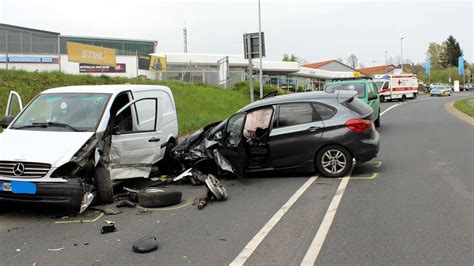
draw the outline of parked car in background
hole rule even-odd
[[[370,119],[374,111],[357,97],[357,91],[345,91],[339,90],[331,93],[323,92],[309,92],[266,98],[255,102],[248,105],[223,122],[211,124],[189,136],[173,149],[172,156],[181,165],[183,170],[190,167],[195,168],[204,161],[217,165],[219,169],[231,172],[236,176],[241,178],[248,173],[267,171],[313,171],[317,170],[323,175],[329,177],[341,177],[347,175],[353,166],[353,158],[357,164],[368,161],[375,157],[379,150],[379,134]]]
[[[435,96],[433,95],[440,96],[450,96],[452,91],[451,87],[448,85],[436,85],[430,92],[430,96]]]
[[[324,91],[329,92],[341,90],[357,91],[357,97],[365,103],[369,105],[373,110],[372,119],[376,127],[380,127],[380,101],[378,95],[378,91],[376,83],[369,79],[352,79],[348,80],[335,81],[330,83],[325,84]]]
[[[131,178],[148,178],[153,165],[166,157],[176,142],[178,135],[178,125],[175,105],[171,89],[162,86],[124,85],[102,85],[100,86],[79,86],[65,87],[46,90],[33,99],[16,118],[8,113],[11,108],[7,108],[7,116],[2,119],[2,127],[7,129],[0,135],[0,202],[37,202],[64,205],[74,211],[83,212],[96,196],[101,202],[109,203],[113,201],[113,182]],[[19,97],[18,93],[12,93],[10,97]]]

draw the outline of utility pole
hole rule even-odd
[[[403,61],[403,39],[405,39],[405,37],[401,37],[400,39],[401,45],[401,72],[403,75],[403,64],[404,66]]]
[[[184,53],[187,53],[188,52],[187,47],[187,33],[186,20],[185,22],[185,26],[183,30],[184,44]]]
[[[259,30],[259,75],[260,95],[260,99],[264,98],[263,97],[263,70],[262,61],[262,41],[261,22],[261,9],[260,0],[258,0],[258,10]]]
[[[8,71],[8,63],[9,59],[8,50],[9,45],[8,40],[8,27],[6,30],[6,62],[5,60],[6,64],[6,68]]]

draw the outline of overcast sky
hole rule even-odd
[[[473,20],[474,6],[472,1],[307,1],[290,0],[282,1],[261,0],[262,14],[262,29],[265,33],[268,59],[280,60],[285,53],[294,54],[312,62],[341,58],[345,61],[351,53],[355,54],[365,66],[379,65],[384,63],[385,50],[392,57],[400,56],[400,37],[405,37],[403,44],[404,57],[416,62],[424,61],[426,49],[430,42],[442,42],[451,34],[459,41],[467,61],[473,62]],[[207,1],[195,0],[191,1],[97,0],[0,0],[0,23],[10,24],[58,32],[65,35],[74,35],[157,40],[159,52],[183,52],[183,28],[186,20],[188,31],[188,52],[197,53],[222,53],[239,54],[243,53],[242,33],[258,31],[258,1],[217,0]]]

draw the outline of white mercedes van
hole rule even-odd
[[[74,86],[49,89],[39,94],[22,110],[20,95],[12,91],[8,100],[6,116],[1,120],[1,126],[6,129],[0,135],[0,205],[9,202],[35,202],[66,205],[80,212],[84,211],[96,196],[101,201],[107,203],[113,201],[113,183],[118,180],[149,177],[153,165],[165,158],[177,141],[178,127],[176,108],[171,90],[165,86],[131,85],[117,85]],[[19,103],[21,111],[16,117],[11,115],[14,103]]]

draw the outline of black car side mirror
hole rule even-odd
[[[15,117],[11,115],[10,115],[3,117],[0,123],[2,128],[6,129],[14,119]]]

